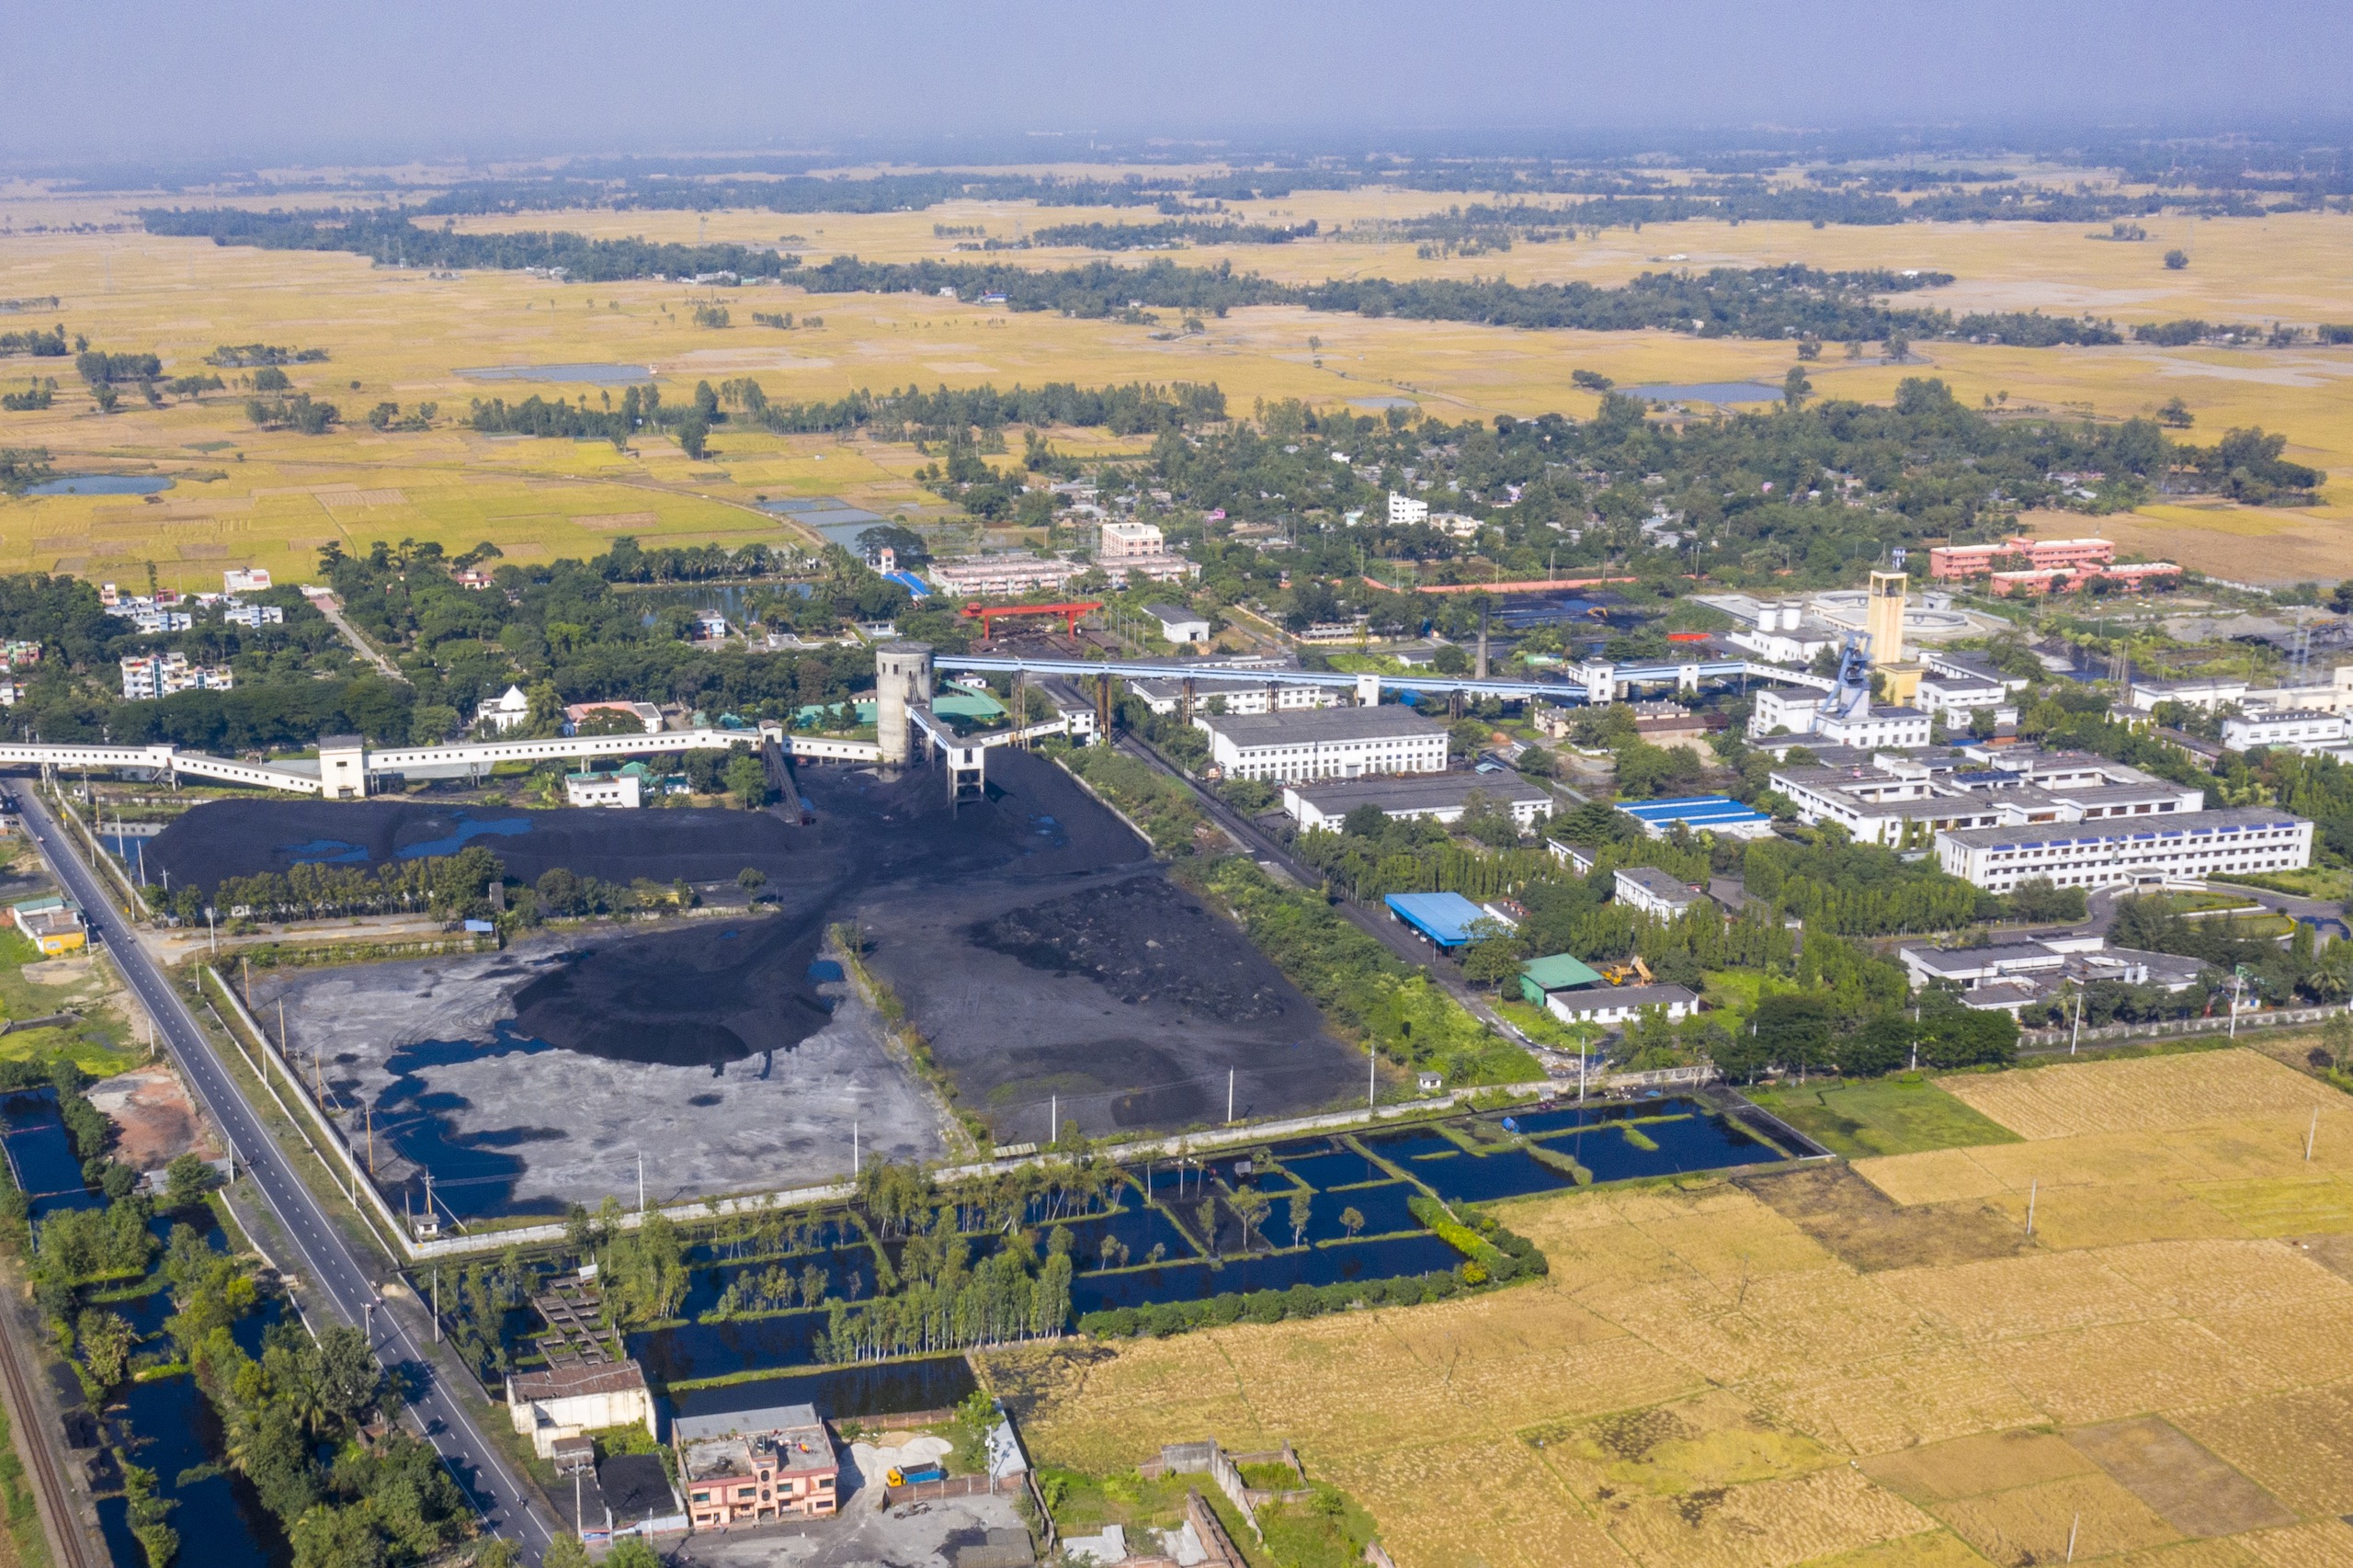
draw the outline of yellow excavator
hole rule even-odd
[[[1624,984],[1631,978],[1638,977],[1643,984],[1654,984],[1654,978],[1645,962],[1638,954],[1625,961],[1599,966],[1597,971],[1611,985]]]

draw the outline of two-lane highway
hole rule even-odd
[[[483,1515],[487,1527],[515,1541],[529,1562],[538,1563],[551,1540],[551,1525],[531,1505],[529,1492],[400,1321],[381,1307],[370,1270],[335,1227],[316,1196],[302,1183],[232,1079],[185,1003],[105,894],[95,871],[77,853],[76,835],[55,820],[29,780],[19,780],[16,792],[26,827],[66,892],[83,906],[95,940],[103,941],[184,1073],[300,1257],[313,1305],[324,1305],[355,1326],[373,1319],[376,1352],[387,1365],[404,1368],[418,1385],[411,1389],[410,1413]]]

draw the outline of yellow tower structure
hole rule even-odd
[[[1924,667],[1904,658],[1904,620],[1908,578],[1905,573],[1873,570],[1870,575],[1866,626],[1869,653],[1874,670],[1882,676],[1881,699],[1894,705],[1908,706],[1915,700]]]

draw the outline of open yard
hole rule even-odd
[[[2353,1100],[2251,1051],[2222,1051],[1985,1074],[1829,1101],[1865,1135],[1913,1141],[1921,1151],[1743,1178],[1588,1190],[1505,1206],[1506,1221],[1544,1247],[1548,1279],[1465,1302],[995,1358],[991,1378],[1027,1408],[1026,1433],[1041,1461],[1114,1472],[1172,1441],[1213,1436],[1236,1448],[1295,1441],[1308,1470],[1364,1502],[1405,1568],[1626,1563],[1659,1568],[1930,1568],[2047,1563],[2074,1560],[2172,1568],[2292,1568],[2353,1562]]]
[[[1749,1096],[1836,1153],[1851,1158],[2017,1141],[2015,1133],[1916,1074],[1853,1082],[1828,1081],[1813,1086],[1788,1085],[1756,1091]]]
[[[697,381],[756,376],[771,399],[830,398],[863,386],[1215,381],[1236,409],[1287,396],[1330,406],[1404,395],[1444,418],[1592,409],[1571,372],[1596,370],[1624,385],[1781,378],[1794,345],[1648,333],[1551,333],[1252,307],[1214,321],[1207,333],[1154,340],[1154,326],[999,310],[918,296],[808,296],[788,287],[719,290],[733,324],[697,327],[692,305],[713,290],[654,282],[566,286],[512,273],[432,278],[343,255],[262,251],[126,232],[59,233],[63,224],[128,225],[135,199],[31,195],[0,203],[0,298],[60,297],[54,315],[103,348],[161,354],[168,375],[191,373],[215,344],[261,341],[326,349],[327,362],[296,367],[296,385],[342,406],[347,427],[320,438],[253,430],[234,387],[196,403],[97,417],[63,365],[11,360],[0,379],[67,371],[52,410],[0,415],[0,446],[45,445],[59,458],[176,475],[163,498],[64,496],[0,502],[0,570],[58,569],[136,578],[151,560],[166,584],[213,586],[223,565],[257,564],[299,576],[321,545],[418,537],[460,550],[487,538],[519,561],[595,553],[618,532],[676,540],[809,540],[756,506],[759,497],[835,494],[882,512],[939,508],[913,481],[913,449],[722,430],[701,462],[654,438],[629,457],[601,444],[483,437],[450,427],[472,397],[619,396],[615,387],[460,376],[460,370],[591,364],[653,378],[672,403],[690,398]],[[2214,321],[2353,321],[2353,220],[2327,213],[2160,224],[2148,244],[2094,244],[2075,225],[2036,223],[1813,229],[1790,223],[1687,223],[1517,248],[1503,256],[1419,259],[1411,244],[1370,243],[1366,225],[1445,205],[1444,199],[1364,189],[1236,205],[1245,221],[1322,222],[1323,236],[1276,246],[1196,248],[1175,258],[1300,279],[1370,275],[1620,283],[1645,268],[1771,264],[1945,268],[1960,279],[1929,301],[1947,308],[2089,310],[2129,324],[2192,315]],[[1938,342],[1905,367],[1830,352],[1810,369],[1819,395],[1886,400],[1904,375],[1941,375],[1966,403],[2120,417],[2181,396],[2201,440],[2245,424],[2288,432],[2290,458],[2353,472],[2353,347],[2029,349]],[[465,227],[567,227],[597,234],[779,243],[815,258],[962,259],[934,224],[1009,237],[1048,222],[1101,220],[1101,210],[965,202],[900,214],[574,212],[464,219]],[[2338,484],[2309,513],[2161,506],[2104,521],[2122,544],[2240,578],[2335,577],[2347,557],[2353,494]],[[384,401],[438,404],[439,426],[425,433],[374,433],[360,417]],[[1085,250],[995,252],[1038,267],[1089,260]],[[2158,255],[2175,243],[2191,248],[2192,267],[2166,272]],[[794,312],[790,331],[754,324],[754,311]],[[2082,532],[2081,517],[2058,513],[2029,526]]]

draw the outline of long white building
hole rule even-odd
[[[1778,767],[1768,776],[1771,787],[1790,800],[1804,824],[1836,823],[1858,841],[1899,847],[1937,832],[2188,814],[2203,809],[2202,790],[2163,780],[2120,763],[2085,753],[2054,753],[2021,746],[1914,752],[1878,751],[1864,761],[1836,765]]]
[[[2301,869],[2311,862],[2313,823],[2273,807],[2246,807],[2183,813],[2162,819],[2134,818],[1960,829],[1938,834],[1935,844],[1942,869],[1992,892],[2005,893],[2029,880],[2046,879],[2057,886],[2101,887],[2203,880],[2210,877]]]
[[[1400,704],[1305,711],[1196,717],[1196,724],[1209,733],[1211,761],[1228,778],[1252,778],[1290,783],[1370,775],[1442,772],[1448,762],[1447,728]]]
[[[1848,711],[1824,711],[1822,693],[1805,688],[1763,687],[1756,691],[1747,733],[1752,740],[1778,734],[1815,737],[1826,744],[1862,747],[1899,747],[1927,745],[1930,740],[1931,715],[1914,708],[1875,704],[1859,704]]]

